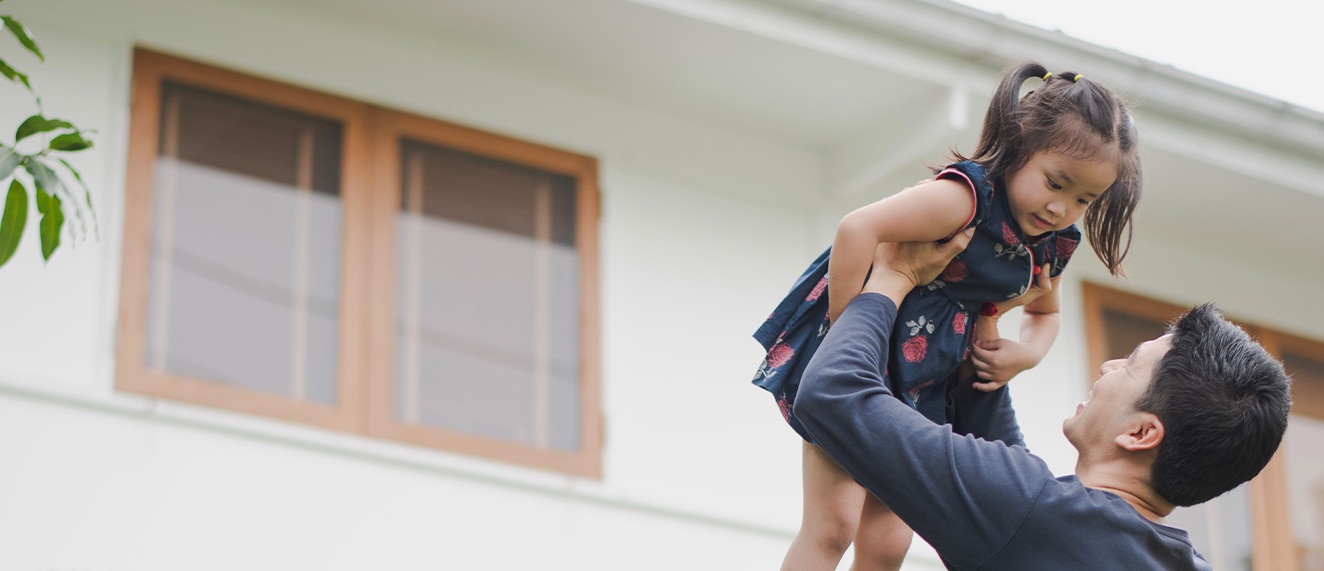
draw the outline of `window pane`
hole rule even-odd
[[[340,174],[341,126],[335,122],[246,100],[165,82],[162,91],[160,147],[154,168],[153,222],[146,361],[149,368],[301,400],[330,404],[336,401],[341,227]]]
[[[1140,343],[1151,340],[1163,335],[1167,329],[1167,322],[1151,318],[1138,316],[1112,309],[1104,309],[1103,313],[1106,333],[1106,343],[1107,351],[1104,359],[1125,358]]]
[[[1324,457],[1320,453],[1324,440],[1324,420],[1317,413],[1324,405],[1324,360],[1293,352],[1284,352],[1283,361],[1286,369],[1293,379],[1294,413],[1290,417],[1284,441],[1287,494],[1293,537],[1301,571],[1324,571]]]
[[[402,143],[402,206],[397,218],[398,270],[397,394],[396,413],[406,422],[465,432],[538,447],[575,451],[579,441],[579,260],[575,239],[575,181],[571,177],[404,139]]]

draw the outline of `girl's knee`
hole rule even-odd
[[[852,569],[858,571],[871,570],[892,570],[899,569],[911,544],[913,532],[902,520],[889,510],[881,506],[870,506],[858,527],[855,539],[855,564]]]
[[[854,553],[855,563],[852,567],[852,571],[876,571],[900,569],[910,546],[913,532],[897,519],[897,525],[883,527],[875,526],[867,532],[863,530],[856,536]]]
[[[821,517],[812,522],[805,521],[800,533],[821,549],[832,552],[844,553],[855,539],[858,528],[858,519],[846,517]]]

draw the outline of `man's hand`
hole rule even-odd
[[[928,283],[939,276],[951,260],[966,247],[975,230],[971,228],[959,233],[946,243],[928,242],[884,243],[879,245],[875,253],[872,273],[863,291],[883,294],[891,299],[899,307],[906,294],[917,285]]]

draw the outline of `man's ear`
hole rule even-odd
[[[1154,413],[1142,412],[1137,414],[1129,430],[1125,433],[1118,435],[1115,439],[1115,443],[1123,449],[1130,451],[1156,450],[1164,436],[1164,426]]]

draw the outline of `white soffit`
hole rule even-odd
[[[943,0],[508,0],[379,0],[371,5],[353,0],[282,0],[286,3],[332,12],[425,37],[480,55],[488,62],[550,84],[601,95],[781,141],[818,148],[829,154],[860,140],[896,137],[895,147],[909,135],[895,132],[900,116],[929,116],[951,107],[950,101],[968,93],[974,107],[969,118],[952,117],[953,133],[977,130],[980,107],[1004,63],[1031,57],[1053,68],[1074,68],[1099,78],[1138,102],[1137,114],[1149,148],[1204,161],[1220,169],[1261,179],[1275,187],[1324,197],[1324,115],[1146,60]],[[849,188],[859,182],[833,181]]]
[[[872,32],[852,38],[791,11],[763,4],[703,2],[669,6],[626,0],[377,0],[371,4],[355,0],[282,0],[284,4],[308,7],[424,37],[480,57],[489,64],[555,86],[600,95],[799,145],[821,147],[855,135],[909,105],[946,105],[947,77],[960,76],[962,63],[951,58],[920,61],[922,51],[897,47],[886,53],[844,58],[842,54],[868,52],[878,40]],[[923,81],[902,70],[931,69]],[[899,60],[882,66],[880,60]],[[820,49],[832,43],[837,49]]]

